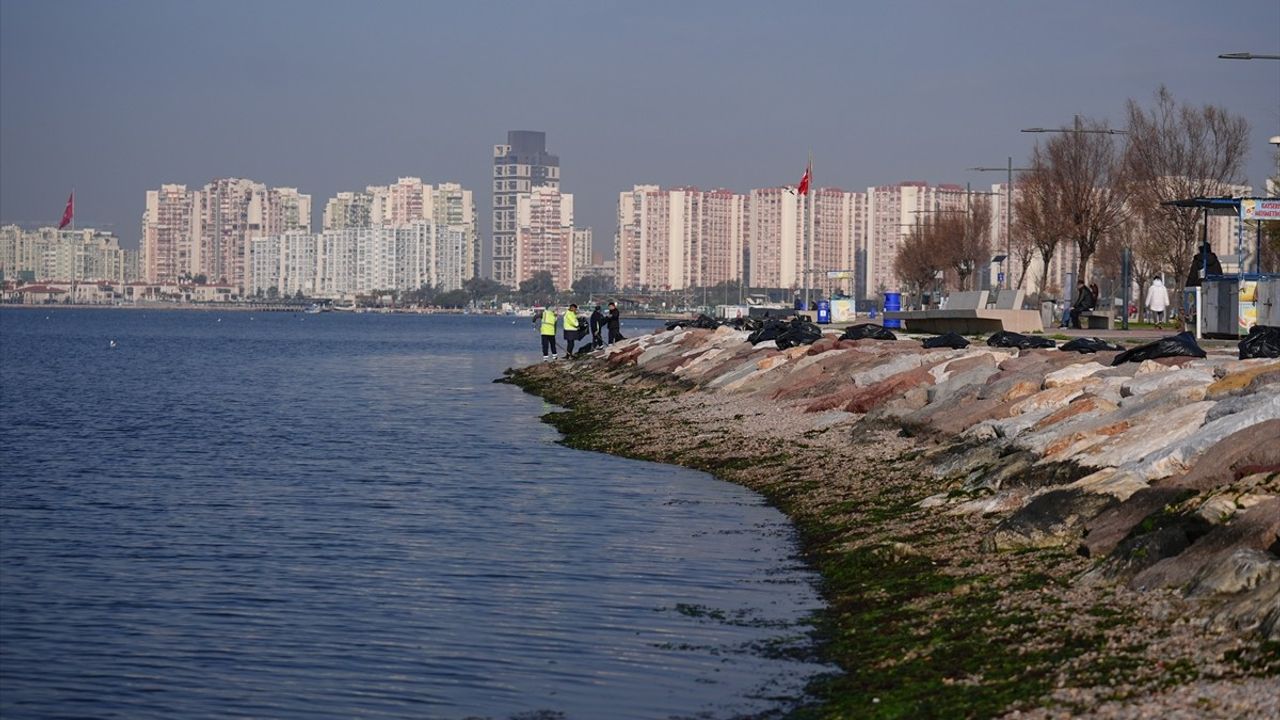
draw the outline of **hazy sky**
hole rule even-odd
[[[139,1],[0,0],[0,223],[56,224],[70,188],[77,190],[77,225],[108,228],[136,248],[145,191],[166,182],[200,186],[217,176],[246,177],[312,194],[316,229],[324,202],[335,193],[415,175],[429,182],[456,181],[475,191],[487,255],[492,147],[511,129],[543,130],[562,163],[562,189],[575,194],[579,225],[594,226],[597,248],[611,253],[617,194],[639,182],[739,189],[796,183],[812,148],[817,183],[853,189],[905,180],[989,184],[1002,176],[965,171],[973,165],[1021,164],[1038,136],[1019,133],[1020,127],[1068,125],[1076,113],[1122,125],[1126,98],[1148,101],[1162,82],[1181,100],[1223,105],[1248,119],[1253,134],[1245,172],[1257,191],[1275,165],[1268,137],[1280,134],[1280,61],[1217,60],[1221,52],[1280,53],[1280,3],[1272,0],[1214,3],[1187,0],[1032,2],[675,2],[531,1],[515,2]]]

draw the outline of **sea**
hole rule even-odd
[[[813,617],[822,607],[815,574],[799,559],[795,533],[784,517],[753,492],[695,471],[566,448],[541,416],[558,408],[495,379],[507,368],[541,362],[538,333],[527,317],[120,309],[0,308],[0,718],[720,718],[777,716],[802,701],[806,682],[833,669],[813,661]],[[624,319],[623,334],[647,333],[657,323]],[[578,376],[592,370],[561,359],[556,370]]]

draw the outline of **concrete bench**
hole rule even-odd
[[[1079,313],[1079,317],[1083,325],[1088,329],[1099,329],[1110,330],[1114,329],[1114,316],[1110,313],[1097,310]]]
[[[1003,330],[1022,333],[1041,332],[1044,328],[1038,311],[1016,309],[1021,305],[1021,292],[1005,293],[1007,300],[997,303],[997,307],[987,308],[988,290],[952,293],[945,308],[937,310],[888,312],[883,316],[887,319],[901,319],[907,331],[937,333],[954,332],[973,335],[990,333]],[[1006,301],[1011,307],[1005,308]]]

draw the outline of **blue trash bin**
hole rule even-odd
[[[884,312],[896,312],[901,310],[901,293],[893,292],[886,292],[884,296]],[[898,319],[890,319],[886,318],[883,322],[883,327],[888,328],[901,328],[901,321]]]
[[[818,300],[816,304],[817,324],[830,324],[831,320],[831,315],[830,300]]]

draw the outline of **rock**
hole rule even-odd
[[[1251,392],[1264,385],[1280,382],[1280,362],[1270,360],[1265,363],[1252,366],[1228,374],[1208,387],[1206,397],[1214,399]]]
[[[1187,592],[1188,597],[1199,597],[1216,594],[1232,594],[1255,588],[1273,579],[1280,579],[1280,560],[1268,552],[1249,548],[1244,548],[1231,553],[1224,562],[1207,567],[1188,585]]]
[[[1255,436],[1257,442],[1267,446],[1280,445],[1280,428],[1266,421],[1280,419],[1280,395],[1257,396],[1254,404],[1248,408],[1205,424],[1188,434],[1143,458],[1139,467],[1151,477],[1163,477],[1183,472],[1206,450],[1235,433],[1251,427],[1260,427]],[[1211,403],[1197,403],[1196,405],[1211,405]],[[1163,413],[1159,417],[1168,417]]]
[[[1155,360],[1143,360],[1134,372],[1134,377],[1141,375],[1152,373],[1160,373],[1169,371],[1170,367]]]
[[[1256,586],[1242,591],[1232,596],[1211,616],[1206,624],[1212,631],[1232,630],[1238,633],[1256,635],[1263,640],[1280,641],[1280,574],[1272,572],[1259,579]]]
[[[1144,519],[1185,497],[1188,491],[1178,487],[1161,486],[1140,489],[1118,504],[1110,507],[1085,523],[1084,539],[1081,547],[1083,554],[1089,557],[1101,557],[1111,552]]]
[[[1039,392],[1016,403],[1011,410],[1014,415],[1034,412],[1047,409],[1053,409],[1064,406],[1082,394],[1085,390],[1084,386],[1078,384],[1069,386],[1058,386]]]
[[[1222,494],[1217,494],[1205,499],[1194,513],[1209,524],[1220,524],[1231,518],[1237,512],[1237,505],[1233,499]]]
[[[1163,559],[1135,576],[1130,583],[1134,588],[1181,587],[1212,566],[1223,562],[1233,553],[1241,549],[1265,549],[1275,544],[1280,533],[1280,498],[1273,498],[1239,514],[1232,522],[1214,528],[1185,551],[1175,556]]]
[[[1047,389],[1076,384],[1088,377],[1107,368],[1096,362],[1088,362],[1071,365],[1044,376],[1043,387]]]
[[[1069,452],[1075,462],[1091,467],[1115,467],[1138,461],[1171,447],[1198,448],[1198,444],[1187,440],[1199,430],[1212,403],[1199,402],[1167,409],[1161,412],[1134,415],[1118,424],[1096,429],[1093,437],[1085,435],[1076,439],[1070,446],[1070,451],[1046,448],[1045,458],[1051,458],[1063,452]],[[1145,466],[1151,470],[1151,477],[1163,477],[1174,473],[1168,468],[1159,468],[1152,462]]]
[[[1004,520],[983,539],[983,549],[993,551],[1005,551],[1075,545],[1082,535],[1086,523],[1118,502],[1109,496],[1086,493],[1076,490],[1059,489],[1049,491],[1035,497],[1025,506]]]
[[[890,376],[874,384],[861,388],[851,395],[845,410],[852,413],[865,413],[885,403],[909,389],[932,383],[932,375],[923,367],[916,368]]]
[[[1149,373],[1137,376],[1131,380],[1122,384],[1120,391],[1122,397],[1145,394],[1161,388],[1181,385],[1190,386],[1203,386],[1208,387],[1213,381],[1212,372],[1206,368],[1188,368],[1161,373]]]

